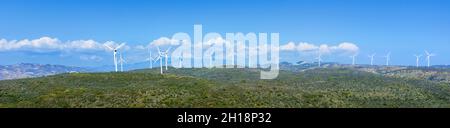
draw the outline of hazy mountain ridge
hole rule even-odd
[[[419,79],[450,83],[450,66],[440,65],[433,66],[429,68],[423,67],[418,68],[414,67],[406,66],[382,66],[376,65],[372,66],[368,65],[354,65],[342,64],[331,62],[323,62],[320,68],[349,68],[360,71],[368,72],[381,75],[388,77],[409,78],[415,79]],[[109,72],[114,70],[114,65],[106,65],[94,67],[78,67],[59,65],[42,64],[20,63],[21,64],[8,65],[0,66],[0,80],[26,78],[45,76],[59,74],[63,73],[78,72]],[[294,72],[302,72],[319,68],[317,63],[309,63],[301,61],[294,64],[286,62],[280,62],[280,70]],[[138,62],[140,63],[126,64],[124,66],[124,71],[127,71],[143,69],[148,69],[150,65],[148,62]],[[153,63],[154,68],[159,68],[159,63]]]
[[[20,64],[8,65],[3,65],[5,66],[0,65],[0,80],[14,79],[25,78],[38,77],[52,75],[64,73],[77,72],[86,72],[89,70],[84,68],[78,67],[67,66],[59,65],[41,64],[21,63]]]
[[[347,68],[359,71],[362,71],[376,74],[381,75],[386,77],[401,78],[428,80],[437,82],[441,82],[450,83],[450,67],[445,65],[437,65],[429,67],[422,67],[402,66],[398,66],[394,65],[392,66],[372,65],[374,66],[368,65],[351,65],[347,64],[329,63],[323,63],[321,68]],[[293,64],[285,62],[281,62],[280,65],[280,69],[287,71],[300,72],[315,69],[317,69],[317,63],[301,63]]]

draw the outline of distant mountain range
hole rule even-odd
[[[80,72],[109,72],[114,70],[114,65],[108,65],[93,67],[79,67],[59,65],[41,64],[23,63],[18,64],[10,65],[0,65],[0,80],[37,77],[59,74],[63,73]],[[444,65],[437,65],[430,68],[424,68],[428,70],[418,70],[414,67],[404,66],[380,66],[360,65],[354,66],[346,64],[342,64],[330,62],[323,62],[320,68],[329,68],[350,67],[362,71],[385,75],[392,76],[408,76],[425,77],[425,79],[439,79],[439,81],[445,81],[450,82],[450,75],[445,73],[441,73],[441,70],[450,70],[450,66]],[[317,68],[318,64],[316,63],[309,63],[301,61],[294,64],[286,62],[280,62],[280,69],[283,70],[295,72],[300,72]],[[139,69],[146,69],[150,66],[148,62],[139,62],[141,63],[125,64],[124,67],[124,71],[129,71]],[[159,63],[153,63],[154,68],[159,67]]]
[[[21,63],[20,64],[8,65],[3,65],[5,66],[0,65],[0,80],[12,79],[25,78],[36,77],[45,76],[63,73],[80,72],[87,72],[90,70],[88,69],[79,67],[75,67],[59,65],[41,64]]]

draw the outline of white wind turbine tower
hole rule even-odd
[[[367,56],[371,59],[370,63],[373,67],[374,58],[376,54],[377,53],[372,53],[374,54]]]
[[[213,57],[215,54],[215,52],[214,52],[210,55],[209,60],[209,65],[208,66],[212,68],[213,66],[212,65]],[[215,43],[216,43],[215,40],[209,40],[208,43],[209,43],[208,46],[210,50]]]
[[[215,55],[215,53],[214,53],[210,56],[209,61],[209,65],[212,69],[213,65],[213,64],[212,61],[213,63],[213,58]]]
[[[321,54],[320,50],[317,58],[316,58],[318,61],[318,67],[322,67],[321,66],[322,57],[321,59]]]
[[[357,55],[358,54],[355,54],[349,57],[353,58],[352,59],[352,65],[355,65],[356,61],[355,63],[355,59]]]
[[[433,53],[429,53],[429,52],[425,50],[426,55],[428,64],[427,65],[428,67],[432,66],[430,64],[430,60],[432,56],[437,56]]]
[[[153,59],[151,53],[151,51],[149,51],[149,59],[148,57],[150,65],[150,69],[154,68],[153,67],[153,61],[152,63]]]
[[[146,59],[149,61],[149,68],[152,69],[153,67],[153,63],[155,62],[152,62],[156,60],[152,57],[152,54],[150,48],[149,49],[149,58]]]
[[[122,73],[123,71],[123,63],[128,63],[122,58],[122,54],[120,51],[119,55],[120,69]]]
[[[181,56],[179,58],[179,67],[182,68],[183,58],[184,60],[183,56],[184,57],[182,53]]]
[[[385,56],[384,56],[386,59],[386,66],[389,66],[389,64],[391,52],[387,52],[389,53]]]
[[[419,67],[419,61],[422,56],[423,55],[414,55],[416,58],[416,67]]]
[[[168,70],[168,52],[170,51],[171,47],[168,48],[168,49],[163,52],[163,54],[165,58],[165,70]],[[158,49],[159,49],[159,48],[158,47]]]
[[[161,51],[159,47],[157,47],[158,53],[159,53],[158,55],[158,59],[157,57],[156,61],[159,60],[160,60],[160,69],[161,74],[163,74],[163,70],[162,67],[163,69],[162,59],[165,58],[165,66],[166,70],[168,70],[167,65],[168,53],[171,48],[170,46],[166,51],[162,52]]]
[[[125,45],[125,43],[123,43],[118,46],[114,48],[105,44],[103,45],[105,46],[111,50],[113,51],[114,62],[115,68],[115,72],[119,71],[118,70],[117,60],[116,56],[118,49],[119,49]]]
[[[162,64],[162,59],[164,56],[162,52],[160,50],[158,46],[157,48],[158,52],[158,56],[155,61],[155,62],[159,60],[160,62],[160,74],[163,74],[163,70],[162,67],[163,69]]]

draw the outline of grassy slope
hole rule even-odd
[[[166,75],[159,75],[159,69],[152,70],[139,70],[126,73],[66,74],[40,78],[0,81],[0,107],[450,107],[450,85],[443,83],[438,83],[427,81],[396,78],[388,78],[373,74],[346,69],[319,69],[298,73],[282,71],[277,80],[259,80],[259,71],[246,69],[170,69]]]

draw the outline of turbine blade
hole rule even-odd
[[[160,59],[162,58],[159,56],[154,60],[154,63]]]
[[[105,46],[111,50],[115,50],[113,48],[105,44],[103,45]]]
[[[425,52],[427,55],[431,55],[430,54],[426,49]]]
[[[166,53],[170,51],[172,47],[170,46],[166,51]]]
[[[116,46],[116,49],[119,49],[125,45],[125,43],[120,44],[117,48]]]
[[[161,52],[159,46],[157,46],[158,53],[160,54]]]

